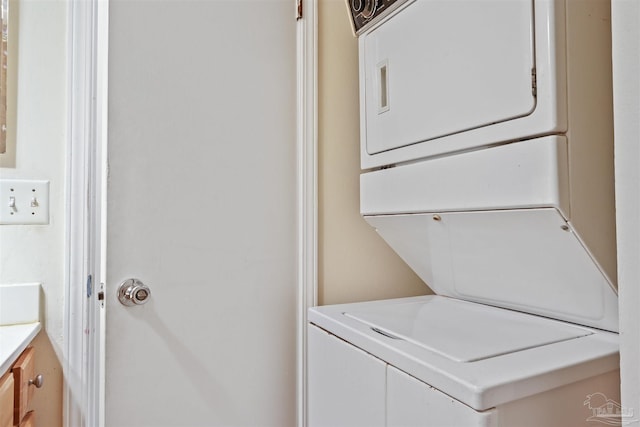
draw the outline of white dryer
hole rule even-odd
[[[611,83],[610,9],[609,0],[346,0],[359,39],[361,132],[361,212],[364,218],[438,295],[432,296],[321,307],[309,311],[309,426],[593,426],[593,421],[620,420],[626,415],[619,405],[619,389]]]

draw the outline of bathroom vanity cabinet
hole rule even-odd
[[[0,378],[0,427],[35,427],[35,414],[31,409],[36,387],[41,383],[43,377],[35,375],[35,351],[33,347],[28,347],[21,354],[9,370],[2,374]]]
[[[14,390],[14,380],[11,372],[6,372],[0,379],[0,427],[8,427],[13,425]]]
[[[36,337],[42,328],[40,321],[40,306],[41,286],[37,283],[30,284],[0,285],[0,300],[3,304],[0,315],[0,427],[35,427],[35,415],[32,410],[35,390],[43,385],[43,375],[36,375],[35,366],[36,348],[33,344]]]

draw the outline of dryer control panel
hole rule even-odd
[[[356,36],[359,35],[374,24],[382,19],[408,0],[346,0],[347,6],[350,12],[353,31]]]

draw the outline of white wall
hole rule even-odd
[[[632,425],[640,425],[640,310],[640,262],[640,171],[640,3],[636,0],[612,0],[612,7],[615,139],[616,149],[616,189],[619,291],[621,352],[621,382],[623,407],[633,410],[635,420]]]
[[[19,32],[17,86],[17,120],[14,139],[9,136],[8,152],[0,155],[0,178],[41,179],[50,180],[50,224],[36,226],[0,225],[0,284],[42,282],[44,298],[43,314],[45,331],[36,340],[37,368],[46,378],[45,386],[39,391],[35,406],[38,425],[49,427],[61,425],[62,372],[61,363],[63,351],[64,269],[65,191],[65,158],[67,126],[67,3],[59,0],[21,0],[19,7]]]

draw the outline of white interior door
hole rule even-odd
[[[291,0],[181,0],[110,0],[109,115],[109,149],[106,324],[106,427],[145,426],[291,426],[295,424],[296,243],[295,234],[295,24]],[[117,284],[131,276],[141,280],[152,290],[147,304],[128,308],[117,302]]]

